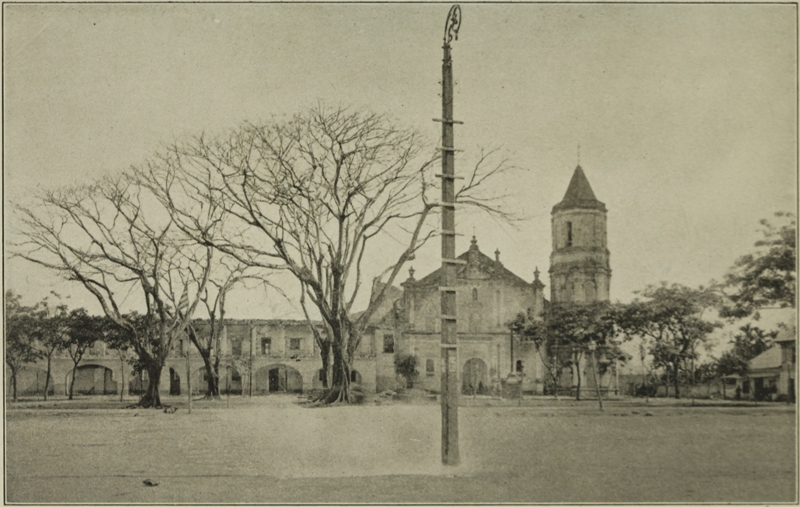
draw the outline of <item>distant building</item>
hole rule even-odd
[[[795,382],[796,362],[796,328],[790,327],[779,332],[772,347],[749,361],[747,375],[744,377],[738,376],[730,376],[736,379],[736,387],[742,399],[766,400],[775,401],[796,401],[796,386]]]
[[[547,374],[535,345],[512,336],[506,324],[521,312],[538,319],[548,304],[537,267],[529,281],[505,268],[496,249],[492,259],[481,251],[474,236],[468,249],[458,257],[457,296],[459,379],[464,394],[497,392],[508,377],[522,378],[525,392],[543,393]],[[388,287],[384,302],[374,314],[356,354],[351,379],[373,392],[395,387],[394,354],[409,353],[418,357],[418,387],[439,391],[441,378],[439,269],[417,280],[412,266],[408,278],[397,287]],[[319,350],[310,326],[305,320],[228,320],[221,338],[221,355],[231,360],[222,361],[220,390],[257,395],[281,392],[299,392],[322,387]],[[576,167],[563,199],[552,208],[552,253],[550,258],[551,300],[558,302],[608,301],[611,274],[607,244],[606,206],[595,197],[583,169]],[[101,344],[83,359],[76,377],[77,393],[115,393],[122,387],[121,376],[128,392],[142,392],[147,384],[146,373],[131,375],[129,366]],[[165,366],[160,384],[164,394],[185,394],[187,388],[185,352],[189,351],[192,392],[202,392],[206,389],[204,364],[191,343],[187,340],[175,343],[173,351]],[[29,366],[19,381],[19,393],[29,394],[44,386],[44,369],[38,364]],[[54,392],[65,393],[72,375],[69,358],[57,358],[53,363]],[[612,372],[602,375],[601,387],[614,390]],[[565,374],[562,385],[571,387],[573,375]],[[584,376],[584,386],[594,388],[589,375]],[[384,286],[376,281],[372,296]]]

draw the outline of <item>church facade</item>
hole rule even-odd
[[[551,302],[577,302],[608,301],[611,274],[607,244],[606,207],[595,196],[581,166],[576,167],[563,199],[552,208],[552,253],[550,257],[550,300],[545,298],[545,286],[536,267],[530,281],[508,270],[501,261],[499,249],[491,257],[482,252],[475,236],[468,249],[458,257],[457,298],[459,381],[463,394],[498,393],[509,377],[521,378],[524,392],[543,394],[547,374],[536,346],[512,335],[506,324],[521,312],[537,319]],[[401,381],[395,373],[394,358],[397,353],[416,355],[419,375],[414,385],[432,391],[439,391],[441,364],[440,269],[417,279],[412,266],[405,281],[387,291],[385,299],[364,336],[354,362],[353,380],[372,392],[396,388]],[[307,321],[253,319],[228,321],[222,337],[221,354],[230,359],[220,386],[223,391],[256,395],[283,392],[301,392],[322,387],[319,352]],[[76,375],[76,391],[84,393],[142,392],[148,379],[131,374],[129,366],[101,343],[89,351]],[[200,393],[205,389],[203,363],[188,341],[177,343],[165,367],[160,384],[165,395],[185,394],[187,389]],[[72,362],[67,357],[54,359],[52,391],[65,394],[72,377]],[[30,365],[20,378],[19,393],[27,393],[44,386],[43,364]],[[187,351],[191,385],[187,380]],[[572,376],[567,374],[563,381],[570,385]]]
[[[510,375],[521,379],[524,392],[539,394],[544,392],[547,375],[540,352],[533,344],[511,334],[506,324],[520,313],[539,319],[550,302],[579,302],[608,301],[611,275],[607,237],[605,204],[597,199],[582,168],[577,166],[564,196],[552,209],[552,253],[550,259],[550,300],[545,299],[545,286],[535,268],[533,280],[527,281],[503,266],[498,249],[492,259],[480,250],[477,239],[473,236],[469,249],[458,257],[460,261],[457,278],[458,347],[460,384],[463,394],[499,392]],[[440,270],[436,270],[419,280],[415,279],[413,268],[407,280],[402,283],[403,295],[396,302],[393,334],[398,337],[397,352],[416,355],[419,369],[418,386],[435,391],[440,390],[440,295],[438,289]],[[573,375],[567,374],[561,381],[571,384]]]

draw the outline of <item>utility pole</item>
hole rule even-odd
[[[453,80],[450,42],[457,37],[461,22],[460,5],[453,5],[448,13],[444,33],[442,76],[442,118],[433,120],[442,122],[442,172],[440,176],[442,181],[442,217],[441,221],[442,251],[442,266],[439,290],[441,294],[441,381],[442,439],[442,462],[446,465],[458,465],[460,460],[458,442],[458,377],[456,300],[457,266],[460,262],[456,259],[455,248],[455,178],[454,157],[455,153],[453,127],[454,123],[462,123],[453,120]]]
[[[186,355],[186,362],[187,384],[188,410],[188,413],[191,414],[192,410],[192,404],[191,381],[191,369],[189,353],[188,347],[187,346]]]

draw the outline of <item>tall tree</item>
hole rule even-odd
[[[676,398],[680,397],[680,380],[682,375],[687,376],[690,370],[686,361],[696,359],[698,346],[708,342],[710,333],[717,327],[722,327],[720,322],[704,320],[703,313],[708,309],[717,306],[719,302],[717,294],[705,288],[694,289],[677,284],[669,285],[665,283],[657,286],[649,286],[639,293],[645,300],[636,299],[621,311],[617,322],[627,336],[641,335],[650,338],[649,352],[654,357],[653,366],[665,368],[667,376],[674,384]]]
[[[46,191],[37,196],[33,206],[16,205],[21,224],[17,232],[23,239],[16,246],[16,255],[55,271],[68,280],[78,282],[98,300],[106,316],[119,326],[129,331],[131,346],[150,379],[148,391],[141,401],[143,407],[160,407],[159,383],[164,363],[175,339],[182,335],[198,303],[212,265],[212,249],[208,247],[196,248],[177,230],[152,196],[131,174],[126,173],[113,177],[106,177],[91,185],[68,187],[54,191]],[[198,284],[186,285],[183,277],[175,276],[190,262],[202,263],[203,276]],[[136,308],[144,308],[143,323],[131,321],[129,317]],[[186,307],[179,308],[183,293],[188,295]],[[129,297],[135,293],[140,297]]]
[[[547,323],[543,320],[534,320],[524,313],[519,313],[514,320],[508,323],[509,328],[515,336],[521,337],[522,340],[533,342],[539,356],[552,384],[555,397],[558,400],[558,390],[561,384],[561,378],[563,369],[571,364],[571,353],[560,344],[558,335],[549,334]]]
[[[761,222],[763,238],[755,243],[756,251],[738,258],[729,272],[725,275],[724,288],[730,299],[730,304],[724,305],[721,313],[723,317],[741,318],[753,315],[758,319],[758,309],[766,306],[795,307],[796,300],[796,217],[793,213],[777,212],[774,216],[778,223],[774,224],[764,218]]]
[[[616,334],[614,306],[607,302],[593,302],[589,303],[552,303],[545,312],[541,322],[534,321],[516,320],[511,324],[512,330],[516,328],[539,346],[547,349],[554,355],[550,362],[555,367],[557,363],[559,368],[571,365],[576,374],[577,385],[576,399],[580,401],[582,384],[581,365],[585,354],[591,342],[604,349],[611,347]],[[557,381],[561,373],[555,370],[551,375]],[[563,354],[568,354],[568,361],[564,361]]]
[[[210,277],[205,290],[200,296],[207,318],[193,320],[187,328],[188,337],[195,346],[203,360],[207,379],[206,398],[219,398],[220,393],[219,380],[219,371],[221,356],[221,335],[225,326],[226,302],[229,293],[236,285],[254,277],[248,273],[248,268],[231,258],[227,258],[225,262],[221,262],[215,276]]]
[[[47,313],[38,305],[33,307],[22,305],[20,295],[11,290],[7,290],[5,294],[5,360],[11,374],[12,400],[17,401],[18,375],[25,364],[32,363],[38,360],[41,356],[41,352],[37,346],[37,342],[42,332],[41,325]]]
[[[52,358],[55,353],[68,347],[69,335],[68,310],[65,304],[58,304],[53,307],[50,306],[49,302],[46,297],[40,304],[45,314],[42,324],[42,330],[39,345],[42,358],[46,359],[46,371],[44,391],[44,400],[47,400],[51,377]],[[61,298],[55,292],[50,291],[57,298]]]
[[[72,400],[74,396],[74,388],[78,367],[86,351],[97,342],[105,341],[106,335],[109,329],[113,324],[107,317],[90,315],[82,307],[71,311],[65,319],[65,324],[67,340],[65,347],[73,363],[71,379],[67,399]]]
[[[300,282],[304,295],[322,319],[326,340],[319,340],[324,347],[329,343],[332,384],[320,402],[326,403],[350,402],[350,368],[365,329],[405,262],[435,233],[426,226],[426,218],[438,208],[438,202],[430,194],[438,186],[432,173],[435,157],[426,157],[418,133],[398,127],[381,115],[318,107],[284,121],[244,126],[224,138],[212,140],[203,137],[176,147],[164,157],[161,164],[167,174],[150,180],[180,183],[164,185],[162,196],[178,226],[202,244],[209,244],[254,268],[286,270]],[[392,237],[402,244],[400,254],[387,261],[387,279],[364,311],[353,317],[352,308],[362,286],[363,262],[371,245],[382,235]],[[490,167],[487,155],[479,162],[457,196],[460,202],[492,211],[498,202],[474,192],[489,177],[508,168],[504,161]],[[215,228],[198,234],[196,220],[197,211],[223,208],[225,220],[215,223]]]

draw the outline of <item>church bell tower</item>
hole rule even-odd
[[[550,259],[551,302],[578,302],[609,301],[610,271],[606,224],[607,210],[604,203],[596,198],[582,168],[578,165],[575,170],[563,199],[553,207],[551,220],[552,234],[552,251]]]

